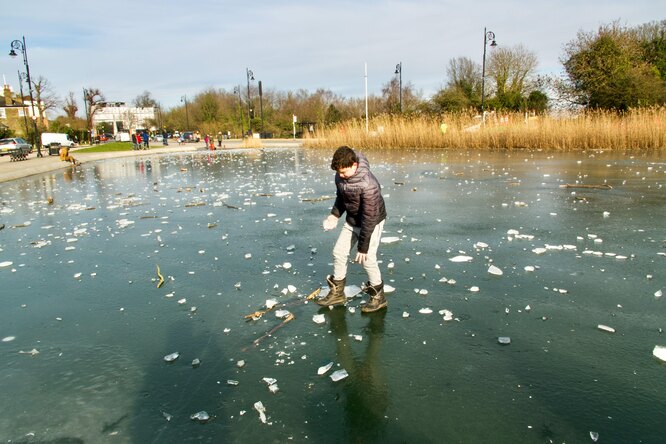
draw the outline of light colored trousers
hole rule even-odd
[[[333,250],[334,266],[333,279],[340,280],[346,277],[349,257],[351,251],[358,241],[360,231],[360,227],[353,227],[345,221]],[[375,227],[371,236],[366,260],[362,265],[367,274],[370,285],[379,285],[382,281],[377,259],[377,252],[380,242],[384,221],[382,221]]]

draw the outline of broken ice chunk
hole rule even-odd
[[[503,271],[498,267],[494,265],[490,265],[487,272],[493,275],[499,276],[503,275]]]
[[[591,438],[593,442],[597,442],[598,438],[599,438],[599,434],[598,432],[590,431],[589,433]]]
[[[322,314],[314,314],[312,318],[313,322],[318,323],[316,324],[321,324],[325,322],[325,316]]]
[[[281,319],[284,318],[288,317],[291,313],[287,310],[281,309],[283,310],[277,310],[275,313],[276,317]]]
[[[4,262],[0,262],[0,268],[2,268],[7,267],[12,265],[14,263],[11,261],[2,261]]]
[[[171,420],[173,416],[170,414],[164,411],[162,411],[162,414],[164,418],[168,421],[172,421]]]
[[[480,290],[478,286],[473,286],[469,288],[469,291],[472,292],[479,292],[479,290]]]
[[[661,298],[663,295],[663,293],[661,289],[657,291],[654,294],[655,297],[657,298]]]
[[[321,376],[327,373],[332,367],[334,365],[333,362],[329,362],[329,363],[325,365],[318,368],[317,374],[320,376]]]
[[[465,262],[469,262],[473,260],[473,258],[469,256],[463,255],[459,255],[449,259],[452,262],[458,263]]]
[[[256,401],[253,406],[255,410],[259,413],[259,417],[262,423],[266,423],[266,414],[265,416],[266,411],[264,406],[262,402],[260,401]]]
[[[662,361],[666,362],[666,346],[662,346],[656,345],[653,350],[653,356],[654,356]]]
[[[512,342],[511,341],[510,337],[498,337],[498,343],[504,345],[508,345]]]
[[[179,358],[179,352],[174,352],[163,357],[164,361],[168,362],[172,362]]]
[[[273,299],[267,299],[265,303],[266,308],[270,310],[271,309],[278,304],[277,300]]]
[[[210,418],[209,414],[205,411],[200,411],[190,416],[190,419],[198,422],[203,423],[207,422]]]
[[[381,243],[389,244],[394,243],[400,241],[400,238],[398,237],[382,237],[380,241],[381,241]]]
[[[347,371],[345,369],[341,369],[334,372],[330,375],[331,380],[334,382],[340,381],[340,380],[344,379],[349,376]]]
[[[611,333],[615,333],[615,329],[611,327],[602,324],[598,324],[597,328],[602,331],[605,331]]]
[[[403,312],[402,315],[403,318],[408,318],[410,316],[408,312]]]
[[[419,311],[419,313],[424,314],[431,314],[433,312],[432,309],[428,308],[421,308]]]
[[[14,340],[15,340],[15,336],[7,336],[2,339],[2,342],[10,342]]]

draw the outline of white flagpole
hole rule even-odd
[[[367,134],[369,130],[368,115],[368,79],[367,66],[367,62],[365,62],[365,107],[366,127],[366,132]]]

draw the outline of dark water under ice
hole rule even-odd
[[[384,235],[401,239],[379,247],[384,281],[393,287],[387,312],[367,316],[341,308],[330,311],[311,304],[287,307],[296,318],[253,347],[253,341],[281,323],[272,312],[251,323],[243,316],[261,308],[267,299],[286,301],[306,295],[324,283],[331,266],[330,250],[338,232],[323,232],[321,222],[331,207],[334,192],[329,152],[287,149],[119,159],[2,184],[0,195],[0,281],[0,385],[0,438],[5,442],[476,442],[591,442],[590,431],[599,432],[599,442],[662,442],[666,433],[666,365],[651,355],[655,345],[666,345],[666,300],[655,295],[666,287],[666,165],[664,158],[587,153],[571,155],[407,152],[367,154],[382,185],[389,215]],[[348,283],[360,285],[365,277],[360,266],[351,265]],[[192,421],[189,416],[204,409],[213,418],[204,425]],[[253,404],[262,401],[269,423],[262,424]],[[612,185],[612,189],[561,188],[576,184]],[[350,376],[334,383],[329,373],[344,368]],[[279,391],[273,395],[261,379],[276,378]],[[317,376],[317,368],[329,362],[336,364],[326,376]],[[438,312],[449,309],[456,319],[446,323]],[[502,277],[487,273],[491,263],[503,270]],[[164,355],[180,352],[176,362],[164,363]],[[470,255],[471,262],[454,263],[449,258]],[[167,282],[157,289],[157,265]],[[324,325],[311,320],[316,313],[325,313]],[[615,334],[598,330],[599,323],[615,329]],[[511,345],[500,345],[497,337],[510,337]]]

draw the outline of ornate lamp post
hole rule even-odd
[[[185,95],[181,97],[181,102],[184,102],[185,106],[186,116],[186,123],[187,127],[186,131],[189,131],[190,129],[189,120],[188,105],[187,96]]]
[[[487,43],[489,40],[491,41],[490,46],[493,47],[497,46],[495,39],[495,34],[491,31],[487,31],[484,26],[484,44],[483,51],[482,74],[481,109],[482,111],[482,122],[485,123],[485,111],[484,107],[485,93],[485,77],[486,55],[486,51]]]
[[[249,135],[252,137],[252,114],[251,107],[250,86],[250,80],[254,80],[253,71],[246,67],[247,86],[248,108]]]
[[[395,74],[399,75],[399,100],[400,112],[402,113],[403,108],[402,103],[402,62],[399,62],[396,66]]]
[[[234,94],[238,94],[239,104],[239,119],[241,130],[241,138],[244,133],[243,115],[242,108],[241,89],[241,85],[234,87]]]
[[[33,117],[36,117],[34,106],[34,102],[32,88],[32,83],[30,75],[29,65],[27,55],[27,50],[25,42],[25,38],[23,35],[22,40],[13,40],[10,45],[11,49],[9,53],[10,57],[16,57],[17,55],[16,51],[21,51],[23,55],[24,63],[26,70],[27,81],[29,89],[29,93],[31,102],[31,106]],[[41,142],[37,126],[36,118],[33,119],[35,137],[35,141],[37,148],[37,157],[43,157],[41,150]]]

